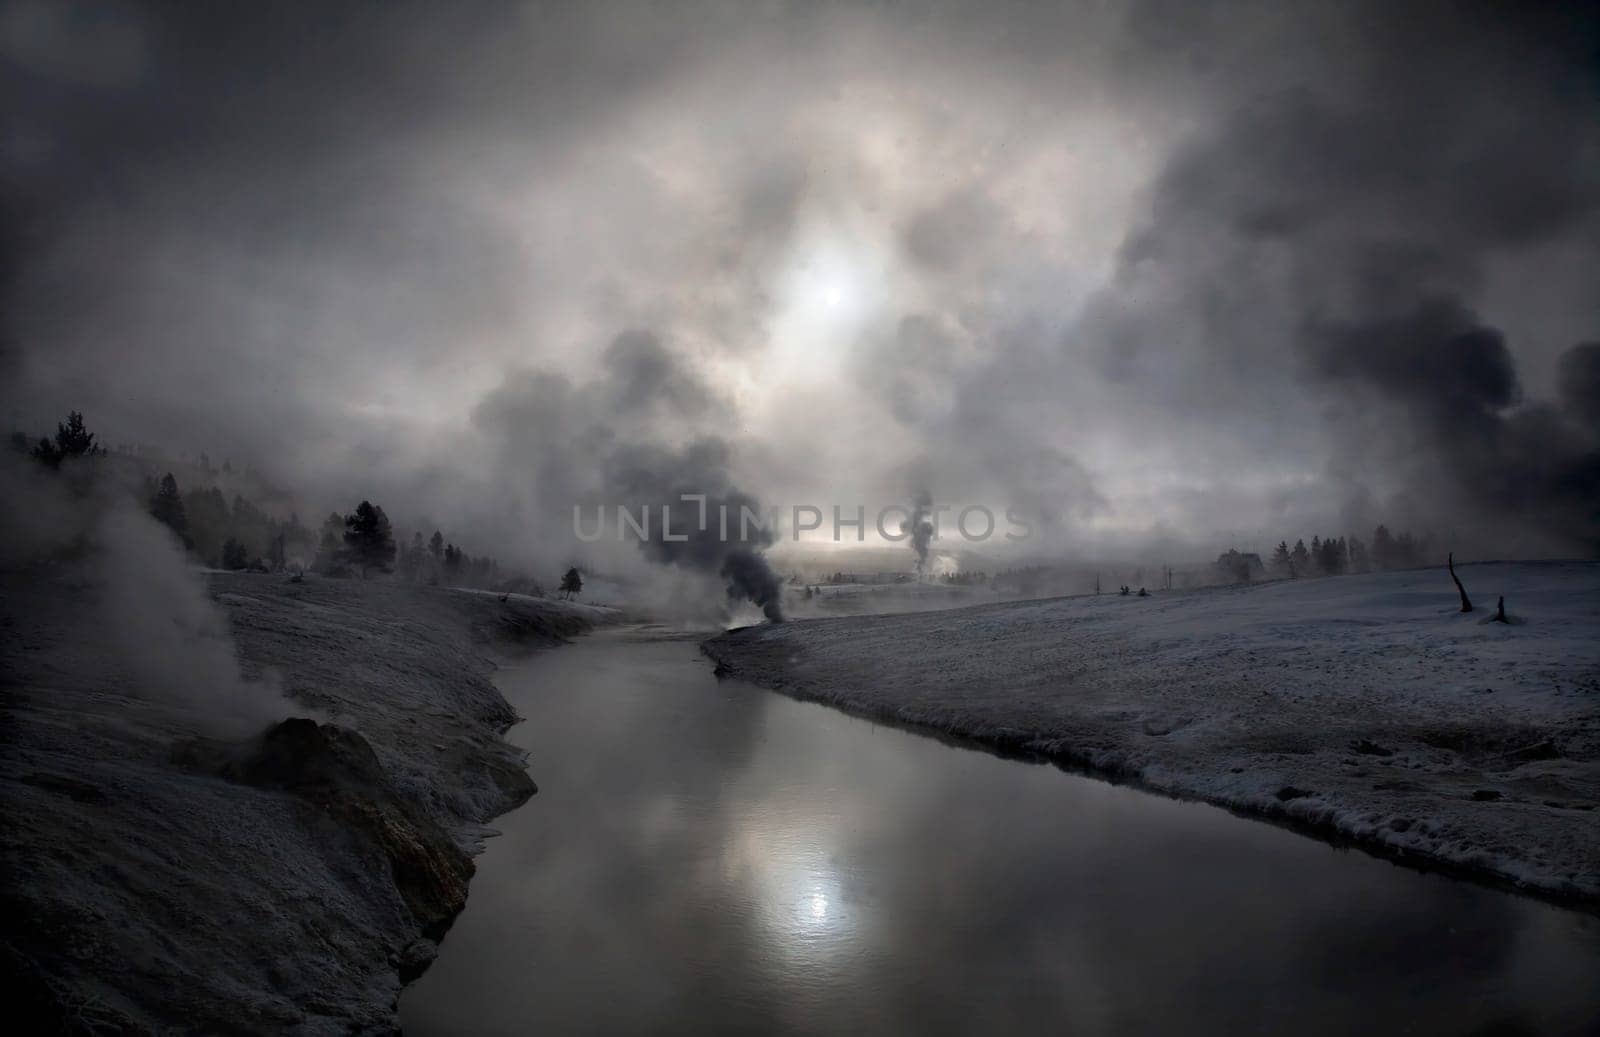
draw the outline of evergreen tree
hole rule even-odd
[[[445,541],[440,531],[435,530],[429,541],[428,549],[436,561],[442,561],[444,554]]]
[[[105,450],[95,444],[95,434],[88,431],[81,412],[71,411],[66,422],[58,423],[54,440],[41,438],[31,453],[36,459],[54,469],[68,458],[93,457],[105,454]]]
[[[1287,573],[1291,565],[1290,552],[1286,541],[1281,541],[1275,550],[1270,563],[1273,571],[1279,573]]]
[[[582,591],[583,583],[580,571],[575,566],[569,568],[562,578],[560,585],[560,590],[568,600]]]
[[[190,490],[183,498],[188,531],[194,551],[206,565],[220,566],[220,554],[224,541],[228,538],[230,521],[226,500],[216,487]]]
[[[1395,563],[1397,568],[1406,568],[1415,567],[1421,564],[1422,549],[1418,542],[1409,531],[1403,531],[1395,538],[1394,547]]]
[[[343,538],[345,557],[360,569],[364,579],[370,569],[375,568],[382,572],[390,572],[396,555],[396,547],[390,523],[382,508],[363,499],[353,514],[346,517]]]
[[[1293,568],[1293,574],[1300,576],[1309,575],[1311,566],[1310,555],[1303,540],[1298,539],[1291,553],[1291,560]]]
[[[188,547],[190,543],[184,506],[176,481],[172,473],[168,472],[161,480],[157,489],[149,501],[149,510],[152,516],[170,529]]]
[[[342,539],[345,528],[345,518],[336,512],[332,512],[324,521],[321,530],[313,567],[316,571],[325,575],[333,575],[339,572],[343,567]]]
[[[400,554],[400,569],[403,575],[409,580],[416,580],[426,556],[426,548],[420,531],[414,531],[409,547],[402,547]]]
[[[441,569],[444,582],[448,585],[454,585],[460,569],[462,560],[460,550],[451,543],[447,543],[443,546]]]
[[[239,540],[229,537],[221,549],[221,567],[230,570],[238,570],[247,568],[249,564],[248,550]]]
[[[1313,556],[1319,570],[1326,575],[1336,575],[1343,572],[1345,551],[1342,539],[1330,538],[1319,543],[1313,542]]]
[[[1371,559],[1374,566],[1379,569],[1395,568],[1397,563],[1394,540],[1386,526],[1380,524],[1374,531],[1371,548]]]

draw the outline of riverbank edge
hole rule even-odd
[[[894,704],[872,702],[850,696],[847,691],[831,694],[769,670],[741,665],[737,643],[728,639],[744,628],[736,628],[701,641],[700,652],[712,662],[718,678],[740,680],[799,701],[817,704],[877,724],[928,737],[955,747],[984,752],[1015,762],[1053,766],[1065,772],[1183,802],[1204,803],[1244,819],[1267,823],[1337,848],[1356,849],[1381,860],[1416,871],[1436,874],[1535,899],[1569,910],[1600,916],[1600,895],[1569,883],[1538,884],[1415,848],[1398,847],[1379,838],[1347,830],[1336,818],[1309,817],[1292,813],[1288,804],[1241,803],[1220,795],[1209,795],[1147,778],[1138,767],[1105,762],[1089,752],[1070,746],[1040,747],[1033,732],[977,732],[954,722],[947,726],[903,716]]]
[[[441,820],[447,833],[467,856],[467,875],[464,894],[445,918],[430,924],[418,917],[413,937],[386,960],[398,982],[389,1006],[394,1034],[402,1034],[398,1006],[402,991],[428,970],[453,922],[466,909],[476,859],[488,849],[486,839],[499,833],[489,823],[527,804],[539,791],[529,772],[527,754],[505,738],[508,731],[528,719],[517,713],[500,691],[495,675],[532,655],[560,648],[605,627],[628,621],[621,610],[602,607],[573,606],[556,600],[467,589],[428,586],[405,588],[411,592],[457,602],[465,626],[455,632],[463,650],[478,655],[488,665],[480,676],[494,702],[488,712],[468,718],[493,739],[486,744],[467,747],[454,767],[436,772],[432,791],[450,799],[465,792],[464,778],[473,772],[489,776],[488,800],[480,800],[471,815]],[[262,663],[252,657],[237,621],[233,628],[247,662]],[[214,588],[223,575],[214,572],[211,577]],[[423,808],[415,800],[409,806]]]
[[[615,610],[509,595],[403,584],[222,573],[202,574],[209,598],[225,614],[243,671],[282,688],[286,721],[242,742],[196,739],[170,724],[160,706],[130,696],[77,654],[91,636],[75,581],[36,573],[5,585],[6,627],[22,636],[8,646],[4,704],[9,726],[0,800],[8,825],[5,898],[23,922],[3,940],[3,981],[9,997],[68,1030],[330,1032],[399,1033],[398,995],[432,960],[437,941],[459,913],[491,822],[535,794],[525,754],[503,737],[519,718],[491,679],[498,669],[620,619]],[[264,739],[282,731],[312,732],[309,783],[248,778],[235,763],[257,764]],[[450,887],[461,886],[429,919],[416,909],[415,886]],[[339,788],[352,750],[356,763],[373,762],[376,783]],[[231,770],[218,771],[204,753],[221,747]]]

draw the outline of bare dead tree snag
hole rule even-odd
[[[1497,609],[1496,613],[1492,620],[1503,623],[1509,623],[1504,608],[1504,599],[1503,595],[1498,598]]]
[[[1460,596],[1461,604],[1460,612],[1469,613],[1473,611],[1473,607],[1461,582],[1454,571],[1453,564],[1453,552],[1447,555],[1447,567]]]

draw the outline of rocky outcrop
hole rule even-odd
[[[398,1031],[397,996],[434,958],[437,940],[465,904],[473,861],[491,820],[534,794],[523,757],[499,736],[517,717],[490,681],[499,655],[556,645],[608,617],[604,611],[535,599],[370,581],[214,573],[207,584],[247,677],[284,693],[276,714],[242,736],[198,738],[194,716],[133,682],[94,621],[95,581],[68,570],[0,576],[0,824],[0,910],[9,920],[0,944],[0,996],[28,1018],[51,1021],[41,1032],[378,1033]],[[204,703],[206,676],[178,657],[160,671],[195,683],[184,703]]]
[[[336,725],[299,717],[281,721],[256,738],[240,745],[193,741],[180,745],[173,756],[180,765],[211,772],[233,782],[290,793],[363,838],[386,860],[396,890],[428,941],[437,941],[464,907],[474,866],[471,858],[439,824],[397,793],[372,747],[359,732]],[[533,793],[533,783],[523,775],[524,800]],[[415,954],[410,965],[420,974]]]

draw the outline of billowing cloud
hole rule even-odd
[[[902,504],[909,486],[945,501],[1025,508],[1040,520],[1033,552],[1133,551],[1142,541],[1206,552],[1389,520],[1494,550],[1564,554],[1596,543],[1593,294],[1600,271],[1600,121],[1590,64],[1595,15],[1577,6],[1519,9],[1473,4],[1207,5],[1131,0],[1127,4],[862,6],[562,4],[488,10],[400,4],[295,11],[104,3],[0,4],[0,198],[4,219],[0,345],[11,422],[36,430],[76,407],[113,443],[142,441],[249,462],[301,496],[305,515],[378,498],[400,526],[447,524],[471,547],[547,564],[580,550],[561,516],[603,492],[607,460],[646,446],[681,461],[698,441],[723,444],[728,489],[770,503]]]

